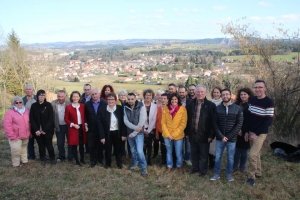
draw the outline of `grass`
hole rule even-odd
[[[179,174],[175,170],[168,174],[164,173],[165,167],[158,165],[160,158],[157,158],[152,162],[156,165],[148,167],[148,177],[140,177],[140,170],[134,171],[128,171],[129,163],[125,164],[122,170],[117,169],[114,161],[112,169],[105,169],[97,165],[92,169],[88,168],[86,164],[82,167],[78,167],[72,163],[66,161],[53,166],[47,163],[46,167],[42,167],[38,161],[31,161],[27,167],[22,166],[19,170],[15,170],[11,167],[10,152],[10,148],[7,140],[2,131],[0,132],[0,158],[2,162],[0,164],[0,199],[98,199],[102,198],[107,199],[298,199],[300,192],[300,169],[299,164],[292,163],[288,163],[274,157],[269,149],[264,149],[262,153],[263,167],[263,177],[256,181],[256,185],[252,188],[245,184],[246,178],[245,174],[237,173],[234,174],[235,182],[229,182],[225,180],[225,165],[223,161],[223,169],[221,173],[221,179],[213,182],[208,180],[213,173],[210,169],[207,176],[201,178],[197,175]],[[188,171],[190,167],[184,165],[184,169]],[[57,150],[56,143],[54,142],[56,153],[57,155]],[[86,162],[89,158],[87,155]]]
[[[292,58],[295,57],[299,54],[297,52],[293,52],[287,55],[273,55],[272,60],[278,62],[285,62],[285,61],[289,62],[293,62],[296,61]],[[248,58],[247,57],[246,55],[241,55],[239,56],[226,56],[222,57],[222,59],[226,58],[230,58],[230,59],[242,61]],[[257,56],[256,56],[257,58],[259,57]]]

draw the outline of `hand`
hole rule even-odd
[[[100,142],[103,144],[105,144],[105,139],[101,139]]]
[[[88,127],[86,125],[85,128],[86,132],[88,132]]]
[[[225,136],[222,140],[223,143],[226,143],[228,140],[227,136],[226,138]]]
[[[136,128],[137,133],[138,131],[139,133],[142,129],[142,127],[138,126]]]
[[[173,136],[170,135],[168,138],[170,139],[168,140],[173,140],[174,139]]]
[[[144,131],[144,134],[148,135],[150,133],[148,131]]]
[[[81,127],[79,125],[75,124],[73,124],[73,126],[75,129],[79,129]]]
[[[209,143],[213,140],[211,138],[208,138],[208,143]]]
[[[258,136],[254,133],[250,135],[249,140],[253,140],[257,139]]]
[[[122,136],[122,141],[125,141],[126,139],[127,138]]]
[[[132,138],[133,138],[133,135],[131,134],[127,137]]]
[[[35,133],[38,137],[39,135],[40,137],[41,133],[40,131],[36,131]]]
[[[247,143],[249,138],[249,133],[247,132],[246,131],[244,138]]]
[[[242,132],[241,129],[238,133],[239,136],[242,136]]]
[[[18,141],[18,139],[15,139],[10,141],[13,143],[14,143]]]
[[[41,134],[45,135],[46,133],[44,131],[40,131]]]

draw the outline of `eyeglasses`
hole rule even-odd
[[[15,104],[22,104],[22,102],[15,102]]]
[[[107,99],[107,101],[115,101],[115,99]]]
[[[265,87],[262,86],[258,86],[260,87],[252,87],[255,89],[261,89]]]
[[[41,94],[38,96],[45,96],[45,94]]]

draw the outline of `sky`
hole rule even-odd
[[[273,0],[261,1],[251,0],[247,1],[243,0],[228,0],[224,1],[216,0],[153,0],[149,1],[137,0],[110,0],[106,1],[96,0],[1,0],[0,9],[0,33],[3,40],[13,29],[17,34],[22,42],[27,44],[34,43],[61,42],[80,41],[110,40],[129,39],[198,39],[224,37],[230,38],[222,33],[220,24],[226,24],[232,21],[244,24],[250,24],[252,28],[262,34],[276,35],[277,31],[272,27],[280,27],[291,32],[299,32],[300,24],[300,0]]]

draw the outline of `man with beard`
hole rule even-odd
[[[189,85],[188,98],[193,99],[195,99],[196,98],[195,91],[196,86],[194,84],[190,84],[192,85]]]
[[[233,102],[231,99],[231,91],[228,89],[223,89],[221,93],[222,102],[216,109],[213,119],[213,124],[216,136],[216,154],[214,170],[214,175],[209,179],[214,181],[220,178],[220,174],[223,151],[226,146],[227,152],[226,180],[230,181],[234,181],[231,175],[233,167],[235,150],[237,135],[240,130],[242,126],[243,120],[243,113],[241,107]]]

